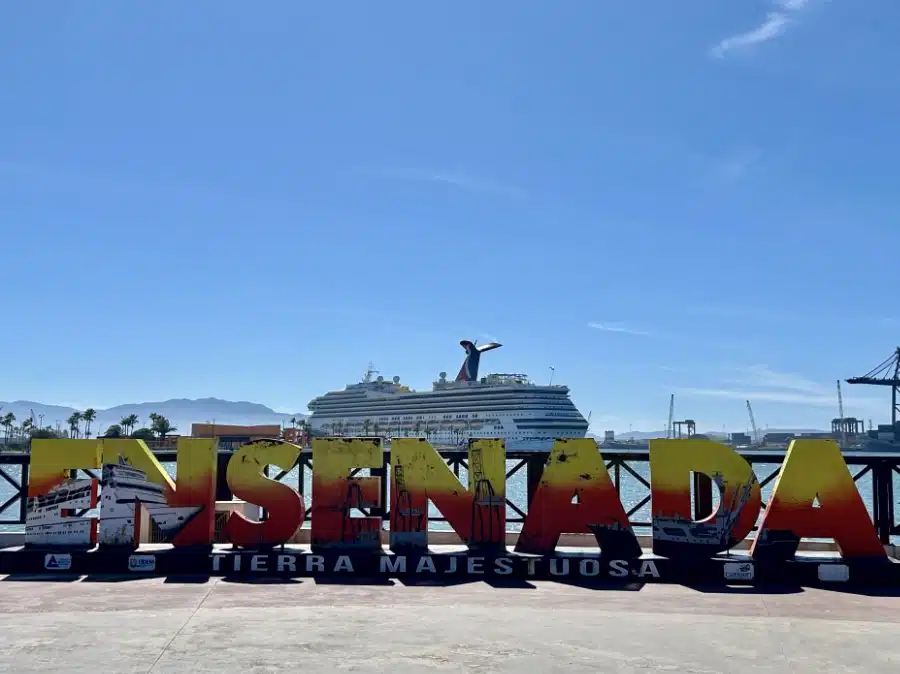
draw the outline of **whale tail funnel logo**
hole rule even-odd
[[[466,352],[466,357],[456,378],[456,381],[476,381],[478,376],[480,353],[498,348],[502,345],[498,343],[488,343],[478,347],[474,342],[466,340],[462,340],[460,344]]]

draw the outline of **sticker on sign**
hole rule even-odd
[[[154,555],[130,555],[128,562],[128,569],[131,571],[140,571],[147,572],[155,570],[156,559]]]
[[[47,570],[62,571],[71,570],[72,558],[70,554],[46,554],[44,562],[44,568]]]
[[[750,581],[754,579],[754,565],[749,562],[731,562],[724,564],[724,579],[730,580]]]
[[[843,564],[826,563],[828,564],[818,564],[818,577],[820,581],[827,582],[845,582],[849,581],[850,575],[848,566]]]

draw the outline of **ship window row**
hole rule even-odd
[[[396,414],[391,414],[391,410],[376,409],[372,410],[318,411],[309,419],[316,419],[340,417],[359,418],[388,418],[437,419],[445,418],[476,419],[486,417],[505,417],[518,416],[524,412],[534,412],[532,419],[541,418],[553,418],[552,415],[548,415],[546,409],[541,407],[531,408],[518,406],[490,409],[479,408],[480,417],[470,412],[468,417],[451,413],[442,414],[439,410],[429,414],[412,415]],[[578,414],[567,417],[556,417],[557,421],[584,420],[583,415]]]
[[[367,402],[381,402],[395,404],[417,405],[426,404],[470,404],[474,402],[490,404],[508,401],[520,401],[525,400],[531,402],[537,401],[560,404],[571,403],[570,399],[565,396],[520,395],[510,394],[493,396],[471,395],[463,397],[436,396],[418,397],[403,396],[402,398],[394,396],[361,396],[353,399],[343,398],[322,398],[311,400],[310,405],[345,404],[353,404]]]
[[[432,421],[469,421],[473,422],[486,421],[497,421],[500,417],[509,418],[516,412],[521,412],[521,409],[504,413],[476,415],[469,416],[448,414],[444,415],[391,416],[377,413],[373,414],[318,415],[309,418],[313,421],[335,419],[356,420],[360,422],[366,420],[423,422]],[[569,423],[581,423],[585,421],[584,416],[575,416],[568,418],[554,418],[543,415],[537,415],[526,419],[513,417],[513,421],[526,423],[544,421],[550,423],[564,424]]]
[[[573,405],[572,401],[565,397],[514,396],[510,395],[486,398],[479,396],[470,396],[463,399],[450,400],[429,398],[416,400],[407,398],[385,397],[371,397],[361,398],[357,400],[327,399],[314,400],[309,404],[315,406],[369,404],[386,404],[412,406],[433,405],[454,405],[491,404],[501,404],[509,402],[522,402],[564,405]]]
[[[518,428],[522,430],[557,430],[565,427],[549,424],[517,424]],[[588,429],[588,424],[569,424],[568,427]]]
[[[475,393],[509,393],[510,386],[470,386],[448,387],[430,390],[416,390],[400,391],[392,387],[385,386],[383,387],[364,387],[339,391],[331,391],[320,397],[354,396],[365,395],[372,392],[393,394],[401,393],[405,396],[458,396]],[[529,387],[517,387],[521,393],[542,393],[552,395],[561,395],[566,393],[562,390],[554,391],[543,391]]]
[[[419,402],[423,400],[435,401],[439,400],[444,401],[482,399],[519,398],[562,399],[567,398],[567,394],[563,392],[519,391],[512,391],[501,389],[495,391],[485,390],[469,390],[454,392],[434,392],[410,393],[402,395],[402,400],[410,402]],[[358,392],[349,395],[343,394],[330,393],[313,400],[313,402],[320,402],[339,399],[343,400],[373,398],[364,392]]]
[[[318,413],[341,414],[339,413],[354,414],[369,412],[385,414],[396,413],[414,413],[418,411],[436,413],[449,412],[471,413],[476,411],[491,411],[525,409],[542,409],[550,412],[577,411],[571,403],[567,405],[556,405],[529,401],[525,402],[502,404],[468,405],[461,410],[457,404],[441,405],[437,404],[416,406],[394,404],[349,406],[341,405],[317,406],[311,409]]]

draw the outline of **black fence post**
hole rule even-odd
[[[371,516],[381,517],[384,521],[389,515],[388,496],[389,450],[382,450],[382,464],[380,468],[374,468],[370,469],[370,476],[380,478],[379,490],[380,492],[380,505],[376,508],[370,509]]]
[[[216,489],[216,501],[231,501],[233,498],[233,494],[227,483],[227,467],[233,452],[218,451],[217,456]]]
[[[883,460],[873,466],[873,518],[875,527],[882,544],[890,544],[891,533],[894,527],[894,500],[893,477],[893,466],[891,461]]]
[[[693,472],[692,477],[694,497],[694,510],[693,517],[695,521],[703,520],[713,514],[712,481],[709,476],[703,473]]]

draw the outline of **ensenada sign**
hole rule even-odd
[[[558,440],[549,454],[513,551],[506,551],[506,458],[503,440],[484,439],[470,442],[468,485],[463,485],[432,446],[420,439],[393,439],[390,450],[390,555],[382,554],[382,517],[351,517],[351,509],[381,507],[381,477],[350,477],[356,468],[383,468],[384,456],[380,438],[326,438],[312,440],[312,515],[309,554],[271,549],[289,542],[304,522],[306,509],[302,493],[265,475],[267,465],[289,471],[297,462],[302,448],[284,441],[258,441],[241,446],[230,458],[225,478],[235,497],[267,509],[267,518],[260,523],[235,512],[230,515],[223,532],[238,552],[202,554],[210,571],[217,573],[386,574],[552,577],[660,578],[658,563],[645,559],[596,443],[590,439]],[[25,545],[39,548],[70,547],[134,550],[139,545],[141,521],[149,521],[169,538],[174,551],[194,553],[213,542],[217,453],[213,439],[179,438],[177,453],[177,478],[174,482],[143,441],[130,439],[35,439],[32,444]],[[760,484],[749,463],[729,446],[706,440],[651,440],[649,454],[654,555],[672,560],[703,560],[733,548],[751,532],[761,513]],[[835,539],[844,560],[888,560],[837,444],[830,440],[800,440],[791,442],[750,551],[753,562],[792,559],[801,538]],[[431,554],[428,547],[428,505],[430,500],[468,547],[463,554]],[[709,474],[720,493],[720,506],[712,516],[698,522],[691,518],[691,473]],[[598,542],[594,556],[560,556],[555,550],[561,534],[592,533]],[[103,468],[103,479],[70,480],[70,470]],[[729,577],[754,578],[753,569],[728,568]],[[129,565],[134,571],[147,570],[156,563],[148,559]]]

